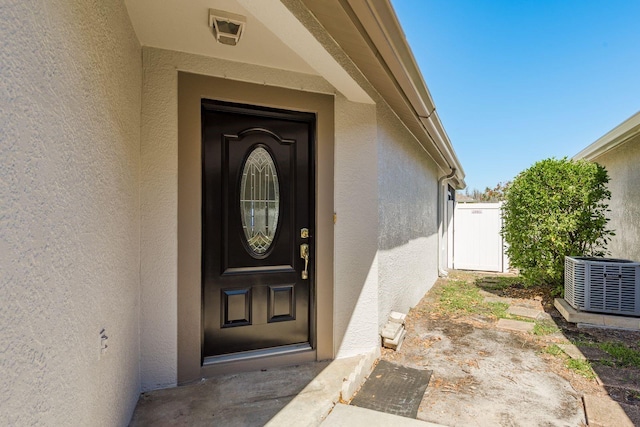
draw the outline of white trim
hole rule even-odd
[[[640,134],[640,111],[629,118],[577,154],[572,158],[575,160],[582,159],[593,160],[611,150],[635,136]]]
[[[439,118],[429,90],[425,82],[390,1],[358,0],[347,0],[349,4],[360,20],[379,53],[415,112],[418,119],[440,153],[450,169],[455,169],[456,173],[452,179],[457,189],[466,187],[464,180],[465,174],[461,164]]]
[[[255,18],[259,20],[283,42],[297,54],[311,67],[322,76],[350,101],[368,104],[375,104],[371,98],[336,60],[289,10],[279,0],[238,0],[238,3],[251,13]]]

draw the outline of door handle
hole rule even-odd
[[[300,257],[305,260],[304,261],[304,269],[302,272],[301,277],[303,280],[308,279],[308,273],[309,251],[309,245],[306,243],[304,243],[300,245]]]

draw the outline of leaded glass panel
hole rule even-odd
[[[275,164],[269,152],[262,147],[256,147],[247,158],[242,173],[241,183],[240,204],[242,224],[246,239],[249,246],[254,253],[260,255],[265,253],[271,245],[277,229],[279,213],[279,184]]]

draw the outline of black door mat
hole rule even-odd
[[[356,406],[415,419],[417,417],[418,409],[432,374],[431,370],[421,370],[402,366],[381,360],[375,368],[360,390],[352,400],[350,404]]]

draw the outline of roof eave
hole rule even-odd
[[[311,28],[330,50],[349,71],[354,79],[371,87],[382,98],[439,168],[441,174],[447,175],[455,168],[455,175],[450,182],[458,188],[464,188],[464,171],[435,110],[433,101],[409,47],[401,27],[389,0],[281,0],[292,10],[297,10],[300,1],[313,16],[325,34],[319,34],[316,27]],[[332,43],[327,43],[326,34],[330,37]],[[346,58],[350,64],[342,62]],[[338,50],[334,50],[334,43]]]
[[[346,0],[351,7],[372,40],[415,113],[416,117],[446,162],[448,167],[457,170],[453,180],[458,188],[465,188],[464,180],[465,174],[461,164],[438,116],[434,102],[407,41],[397,17],[389,1],[369,0]]]
[[[611,150],[622,144],[640,133],[640,111],[629,118],[577,154],[573,158],[574,160],[583,159],[591,161],[596,159]]]

